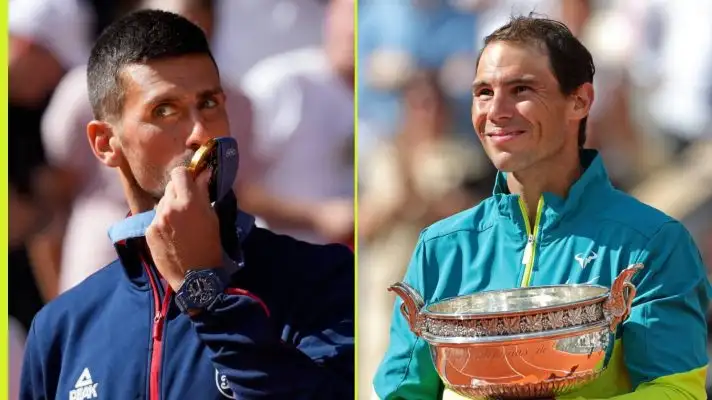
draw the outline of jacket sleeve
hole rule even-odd
[[[36,333],[35,322],[33,321],[27,336],[24,355],[20,385],[20,400],[37,400],[51,398],[44,392],[45,384],[42,364],[42,360],[38,346],[38,338]]]
[[[633,392],[613,398],[623,400],[666,399],[706,399],[705,382],[708,361],[707,356],[707,330],[706,315],[711,291],[702,258],[688,231],[679,222],[670,222],[665,224],[651,240],[638,259],[648,271],[639,274],[634,281],[638,290],[630,316],[623,325],[622,338],[624,360]]]
[[[318,286],[300,287],[301,280],[288,283],[297,288],[295,297],[288,299],[294,306],[283,329],[297,331],[288,344],[275,335],[269,308],[259,297],[243,289],[229,288],[210,310],[192,318],[194,327],[203,343],[211,350],[213,364],[226,377],[237,399],[345,399],[354,397],[354,274],[353,253],[339,246],[343,252],[330,252],[332,256],[338,254],[336,260],[332,257],[329,275],[320,277]]]
[[[407,322],[400,312],[401,299],[396,298],[391,324],[389,347],[377,371],[374,381],[374,388],[380,399],[389,400],[393,399],[426,400],[438,399],[442,394],[443,385],[434,368],[429,349],[428,344],[411,332]],[[427,300],[423,276],[427,260],[422,234],[407,270],[404,282],[411,286]]]

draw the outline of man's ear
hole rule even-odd
[[[122,164],[123,156],[121,150],[120,141],[112,125],[104,121],[92,120],[87,126],[87,138],[94,154],[102,163],[110,167],[118,167]]]
[[[594,100],[594,89],[592,83],[584,83],[575,90],[572,95],[573,102],[570,110],[572,119],[580,120],[588,116]]]

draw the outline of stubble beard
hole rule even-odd
[[[165,194],[166,187],[171,180],[171,172],[174,168],[182,166],[185,167],[189,166],[194,153],[192,150],[183,156],[178,161],[171,164],[164,168],[153,165],[130,166],[132,185],[135,190],[153,199],[156,204],[162,199]],[[141,186],[136,178],[137,174],[136,173],[138,169],[142,174],[142,176],[148,176],[161,177],[156,179],[159,183],[155,189],[147,189]]]

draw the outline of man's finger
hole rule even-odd
[[[202,196],[209,197],[209,183],[212,176],[212,168],[207,168],[201,172],[196,179],[195,184],[197,185],[197,189]]]
[[[183,166],[175,167],[171,172],[171,181],[176,198],[185,199],[190,198],[191,194],[194,190],[194,183],[190,173],[187,168]]]
[[[174,199],[176,198],[175,185],[171,180],[166,186],[164,191],[163,198]]]

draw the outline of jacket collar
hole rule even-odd
[[[116,245],[127,240],[143,237],[145,236],[145,232],[155,216],[155,210],[151,210],[143,213],[129,216],[123,220],[111,226],[108,232],[109,237],[114,245]],[[250,232],[255,222],[255,217],[238,209],[237,218],[235,224],[236,230],[241,243],[245,238]]]
[[[541,231],[559,224],[563,217],[595,201],[597,197],[594,192],[613,189],[600,154],[595,150],[583,148],[580,152],[580,161],[584,171],[577,181],[572,185],[566,198],[547,192],[542,194],[544,202],[539,227]],[[493,194],[497,201],[500,216],[514,220],[518,226],[524,229],[524,223],[519,201],[519,195],[509,193],[506,178],[506,173],[499,171],[496,178]]]
[[[149,279],[140,257],[148,253],[144,238],[146,230],[155,216],[155,209],[140,214],[132,215],[113,225],[109,229],[108,234],[117,252],[119,259],[128,278],[133,284],[145,290],[149,290]],[[255,217],[239,209],[234,195],[230,192],[220,203],[215,205],[216,210],[221,210],[231,209],[236,210],[234,226],[240,244],[243,244],[255,225]],[[235,260],[223,249],[224,266],[229,269],[231,274],[243,267],[242,260]],[[243,256],[241,250],[238,255]]]

